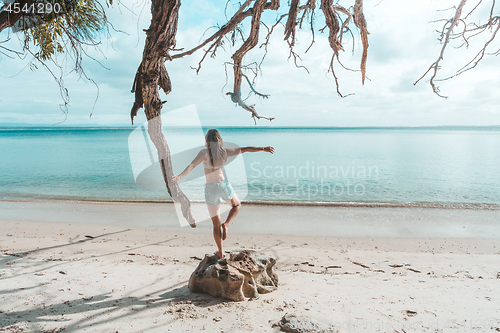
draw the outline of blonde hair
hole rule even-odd
[[[210,163],[214,169],[216,163],[221,166],[227,158],[227,153],[223,146],[223,141],[220,132],[216,129],[209,129],[205,137],[206,145],[209,155],[210,159]]]

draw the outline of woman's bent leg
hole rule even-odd
[[[241,204],[236,194],[234,194],[234,195],[230,201],[226,202],[231,205],[231,209],[228,214],[226,221],[222,224],[222,240],[225,240],[227,237],[227,230],[232,221],[234,220],[238,213],[241,207]]]
[[[215,254],[221,258],[223,258],[224,254],[223,252],[222,237],[221,228],[220,209],[220,205],[207,205],[213,224],[213,236],[218,249],[219,250],[214,253]]]

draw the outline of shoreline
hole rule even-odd
[[[319,202],[297,201],[264,201],[250,200],[252,201],[241,200],[241,204],[250,205],[275,206],[294,206],[298,207],[302,206],[307,207],[311,206],[316,207],[343,207],[347,208],[351,207],[368,208],[423,208],[452,209],[487,210],[500,210],[500,204],[478,203],[449,203],[403,202],[357,202],[353,201],[349,202]],[[49,202],[53,201],[74,202],[116,203],[132,203],[155,204],[174,204],[173,200],[114,200],[108,199],[84,198],[78,197],[74,198],[70,197],[42,197],[38,198],[34,197],[3,197],[0,201],[11,202]],[[196,204],[203,204],[205,201],[190,201]]]
[[[262,234],[292,236],[307,236],[391,238],[441,238],[500,239],[500,210],[455,208],[457,209],[412,207],[293,206],[247,204],[243,203],[237,218],[231,226],[233,234]],[[18,220],[48,222],[71,222],[77,224],[91,224],[121,226],[159,230],[184,230],[185,220],[176,209],[176,205],[172,204],[117,202],[50,200],[12,201],[0,200],[0,220]],[[197,221],[197,226],[194,230],[186,226],[193,233],[211,233],[212,224],[210,220]],[[202,203],[192,203],[192,211],[206,211],[206,205]],[[223,221],[227,215],[223,207],[221,216]]]

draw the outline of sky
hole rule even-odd
[[[308,69],[298,68],[288,58],[288,46],[283,40],[283,27],[279,25],[270,41],[268,53],[255,81],[255,89],[271,96],[267,99],[253,96],[247,101],[255,106],[259,114],[276,118],[271,122],[262,119],[257,121],[257,126],[317,126],[340,127],[383,126],[500,125],[500,74],[497,56],[487,56],[476,68],[450,80],[439,82],[441,92],[448,99],[440,98],[432,92],[428,76],[416,85],[414,83],[438,57],[441,47],[436,30],[441,28],[443,23],[434,20],[451,17],[451,11],[439,11],[450,7],[459,1],[437,0],[366,0],[364,6],[369,34],[367,79],[362,86],[360,73],[335,67],[342,93],[350,96],[343,98],[337,95],[334,79],[327,70],[332,53],[327,40],[327,34],[316,31],[315,42],[309,52],[303,53],[311,42],[311,33],[306,30],[297,33],[297,51],[301,57],[300,64]],[[130,110],[134,100],[131,89],[135,73],[142,58],[145,36],[143,29],[147,29],[151,18],[149,1],[122,0],[120,4],[115,4],[107,11],[108,19],[119,32],[111,31],[109,36],[103,35],[99,51],[89,50],[90,54],[101,63],[85,58],[83,64],[87,76],[97,83],[98,87],[73,73],[66,75],[63,80],[70,93],[70,103],[67,116],[60,110],[61,98],[58,86],[48,71],[40,66],[35,72],[28,69],[30,57],[10,59],[0,54],[0,125],[19,123],[35,125],[80,126],[130,126]],[[255,126],[250,113],[234,105],[226,94],[232,87],[232,67],[223,64],[230,61],[233,48],[227,47],[219,52],[216,58],[207,58],[198,74],[190,67],[196,67],[202,55],[200,51],[188,57],[165,62],[174,90],[167,96],[161,91],[164,112],[195,104],[202,126]],[[225,23],[224,1],[208,0],[183,1],[180,12],[176,47],[188,49],[200,42],[204,33],[209,34],[216,30],[208,28]],[[457,40],[446,50],[439,77],[451,75],[474,57],[483,38],[467,48],[453,48],[461,43]],[[353,26],[354,40],[348,39],[340,60],[349,68],[358,69],[361,56],[361,44],[358,31]],[[11,39],[4,46],[21,50],[20,35],[4,30],[0,35],[0,40]],[[257,48],[245,56],[244,63],[259,62],[263,54],[263,48]],[[323,27],[325,21],[318,8],[315,22],[317,31]],[[268,25],[274,23],[277,13],[271,12],[264,17]],[[487,3],[477,10],[477,17],[488,13]],[[142,108],[134,123],[138,124],[146,120]],[[496,40],[487,50],[495,53],[500,47]],[[228,12],[234,12],[237,7],[229,5]],[[243,84],[243,95],[250,90]],[[354,1],[339,1],[348,6]]]

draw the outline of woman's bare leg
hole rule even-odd
[[[234,194],[233,198],[229,201],[226,202],[232,206],[232,207],[228,214],[226,221],[222,224],[222,240],[225,240],[227,237],[227,231],[229,226],[233,220],[234,220],[238,213],[241,207],[241,204],[236,194]]]
[[[221,227],[220,210],[220,205],[207,205],[213,224],[213,236],[218,249],[219,250],[214,253],[215,254],[221,258],[223,258],[224,257],[222,241]]]

